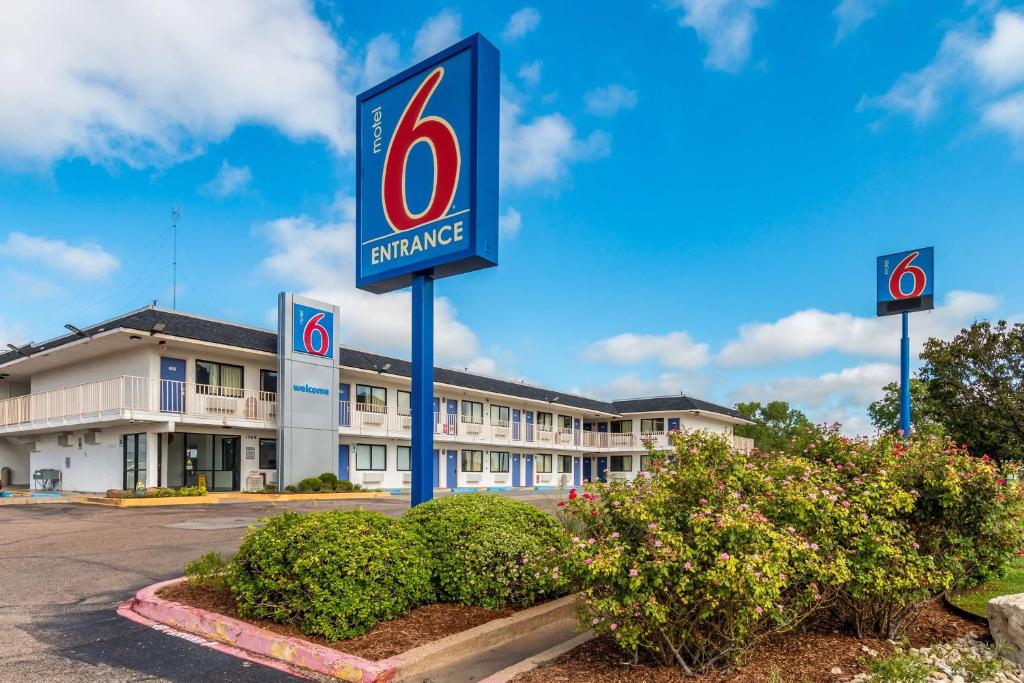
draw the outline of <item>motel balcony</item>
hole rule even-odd
[[[200,425],[260,428],[276,428],[277,404],[275,393],[124,375],[0,400],[0,434],[59,431],[82,426],[100,426],[136,422],[187,422]]]

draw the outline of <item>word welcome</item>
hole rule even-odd
[[[371,248],[371,263],[375,265],[388,261],[414,255],[439,246],[446,246],[464,239],[463,221],[457,221],[452,224],[428,229],[411,237],[403,237]]]
[[[293,390],[297,392],[321,395],[330,395],[330,389],[319,387],[314,387],[307,384],[299,385],[293,385]]]

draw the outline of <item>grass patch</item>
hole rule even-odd
[[[950,594],[949,598],[952,603],[958,607],[976,615],[983,617],[987,617],[987,602],[997,596],[1020,593],[1024,593],[1024,560],[1018,559],[1010,563],[1005,574],[1002,578],[993,580],[971,589]]]

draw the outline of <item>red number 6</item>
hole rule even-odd
[[[306,323],[303,329],[303,341],[305,349],[312,354],[322,356],[326,355],[329,349],[330,340],[328,330],[321,324],[321,320],[326,316],[322,313],[317,313],[310,318]],[[319,345],[314,347],[313,342],[314,333],[319,333]]]
[[[438,67],[427,76],[413,95],[399,120],[387,149],[382,178],[382,200],[385,217],[395,231],[407,230],[444,217],[453,203],[458,182],[461,162],[458,140],[452,127],[445,119],[437,116],[422,117],[422,113],[444,76],[444,67]],[[434,170],[430,200],[422,212],[414,213],[407,204],[405,179],[408,158],[415,145],[422,142],[430,146],[434,161]]]
[[[888,284],[890,293],[894,299],[904,299],[918,297],[924,291],[926,284],[926,273],[919,267],[910,264],[918,257],[920,252],[915,251],[911,253],[902,260],[891,273]],[[909,273],[913,278],[913,287],[909,293],[903,291],[902,284],[902,277]]]

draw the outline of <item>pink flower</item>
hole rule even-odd
[[[613,532],[610,537],[613,539],[618,539],[620,536],[619,532]]]
[[[656,547],[660,547],[663,545],[662,542],[663,541],[657,540],[654,542],[654,546]]]
[[[708,500],[704,498],[700,498],[702,499],[699,499],[699,504],[702,506],[704,506],[708,504]]]
[[[755,609],[756,613],[760,616],[761,614],[762,616],[763,610],[761,606],[756,606]]]
[[[719,557],[719,559],[723,561],[727,561],[730,559],[730,555],[727,553],[721,553]]]
[[[638,570],[634,568],[630,569],[629,574],[632,578],[638,576]]]
[[[589,566],[590,565],[592,564],[593,560],[592,558],[588,557],[585,560],[585,564]]]
[[[613,631],[617,630],[618,627],[616,623],[612,623],[609,627],[610,630]]]
[[[920,550],[920,546],[917,542],[913,542],[915,543],[912,543],[912,547],[916,550]]]
[[[598,624],[600,620],[597,618],[593,618],[592,621],[592,626]]]
[[[656,530],[657,528],[657,524],[655,523],[651,523],[648,525],[648,529],[651,530]]]
[[[851,504],[848,500],[844,500],[841,505],[845,508],[849,508]]]
[[[692,566],[691,562],[688,561],[684,563],[683,568],[689,570]],[[1020,552],[1021,555],[1024,556],[1024,550],[1023,548]]]

